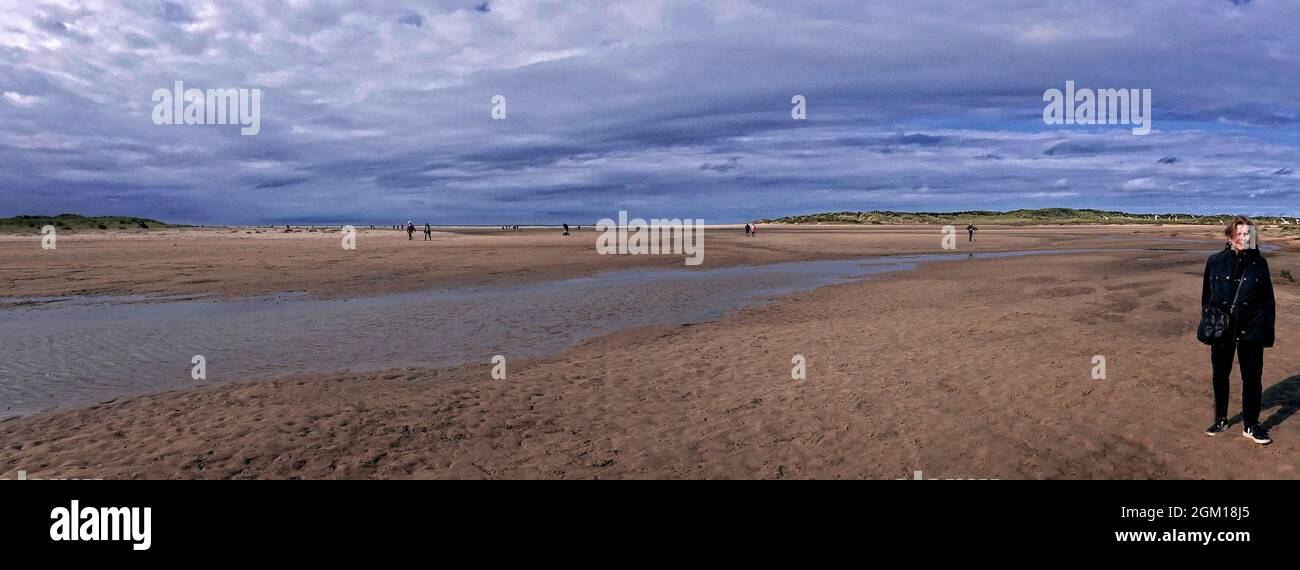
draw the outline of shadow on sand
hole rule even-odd
[[[1300,373],[1290,377],[1267,388],[1263,391],[1261,403],[1261,425],[1270,430],[1286,421],[1300,409]],[[1242,421],[1241,415],[1238,414],[1229,419],[1229,425],[1235,425]],[[1276,406],[1277,410],[1270,414],[1267,412]]]

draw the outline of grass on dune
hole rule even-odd
[[[56,216],[24,215],[7,218],[0,218],[0,233],[22,233],[39,234],[44,226],[53,226],[58,231],[76,232],[81,231],[112,230],[144,230],[183,227],[146,218],[123,216],[84,216],[73,214],[61,214]]]

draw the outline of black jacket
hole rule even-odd
[[[1238,254],[1232,250],[1230,244],[1225,249],[1211,256],[1207,260],[1203,282],[1202,307],[1215,304],[1227,312],[1232,304],[1239,277],[1241,288],[1236,307],[1231,316],[1232,334],[1238,341],[1262,343],[1266,347],[1272,347],[1274,343],[1275,301],[1268,264],[1258,250],[1250,249]]]

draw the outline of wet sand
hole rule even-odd
[[[598,337],[552,356],[510,360],[507,379],[493,380],[490,362],[441,370],[404,369],[360,374],[316,374],[175,391],[0,422],[0,477],[13,478],[19,469],[39,478],[909,478],[916,471],[935,478],[1295,478],[1300,476],[1300,342],[1287,331],[1300,331],[1300,285],[1277,281],[1278,346],[1266,351],[1264,420],[1273,425],[1274,445],[1260,448],[1240,437],[1240,425],[1215,439],[1200,434],[1212,416],[1208,350],[1193,339],[1205,253],[1109,252],[933,263],[907,271],[785,296],[780,302],[743,308],[702,324],[645,327]],[[346,270],[334,282],[314,283],[318,262],[336,253],[315,253],[308,238],[248,241],[239,253],[222,253],[230,238],[200,237],[183,254],[223,268],[210,289],[188,289],[178,270],[138,252],[119,254],[126,270],[89,252],[59,242],[64,261],[27,262],[2,277],[39,275],[33,264],[64,272],[80,261],[103,269],[73,288],[41,287],[19,278],[16,294],[62,295],[71,292],[201,292],[232,297],[266,291],[254,266],[238,260],[254,251],[298,252],[272,282],[321,296],[367,294]],[[453,235],[488,249],[492,239],[518,239],[522,247],[490,254],[497,266],[474,255],[444,253],[442,269],[426,269],[425,281],[487,283],[610,270],[614,264],[681,264],[680,259],[594,256],[590,234],[570,243],[541,234],[529,236]],[[706,236],[707,264],[782,261],[785,256],[857,257],[877,253],[938,253],[937,229],[765,229],[757,239]],[[974,246],[988,251],[1045,247],[1133,247],[1133,233],[1214,240],[1214,228],[984,228]],[[1274,272],[1300,269],[1300,249],[1291,240],[1269,258]],[[793,356],[807,358],[807,379],[791,379]],[[1092,379],[1094,355],[1106,357],[1107,379]],[[160,279],[133,281],[132,270],[153,267]],[[1233,410],[1240,410],[1239,384],[1234,373]],[[395,290],[417,286],[402,278],[388,284]],[[974,251],[961,235],[958,252]],[[577,259],[550,264],[550,255]],[[214,238],[221,248],[198,245]]]
[[[687,268],[682,257],[663,255],[598,255],[594,247],[598,233],[587,226],[565,238],[555,228],[512,231],[473,229],[434,232],[434,240],[425,243],[419,231],[412,242],[396,230],[359,230],[356,250],[343,250],[339,231],[285,233],[281,230],[223,229],[155,230],[147,233],[113,232],[61,235],[54,251],[40,250],[40,236],[0,236],[0,282],[6,285],[1,297],[46,297],[70,295],[182,295],[229,298],[297,292],[320,298],[356,297],[446,287],[519,285],[635,268]],[[932,226],[787,226],[763,225],[757,238],[746,238],[741,227],[712,228],[706,231],[704,269],[736,265],[887,255],[943,253],[941,228]],[[1213,237],[1214,227],[1004,227],[986,226],[970,244],[959,227],[957,238],[962,252],[1001,251],[1059,247],[1124,246],[1113,238],[1152,236]]]

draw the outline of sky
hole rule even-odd
[[[0,0],[0,216],[39,214],[133,215],[193,224],[402,223],[409,219],[437,224],[590,223],[626,210],[631,216],[697,218],[717,224],[828,211],[922,211],[1071,207],[1151,212],[1300,215],[1300,5],[1291,0],[1003,1],[723,0],[548,1],[521,0],[390,2],[350,1]],[[1151,133],[1137,136],[1129,125],[1052,125],[1044,122],[1044,93],[1071,82],[1084,89],[1151,89]],[[187,88],[260,90],[260,132],[243,136],[238,125],[155,125],[155,92],[179,81]],[[795,95],[803,95],[805,119],[793,117]],[[504,97],[504,119],[493,118],[495,96]]]

